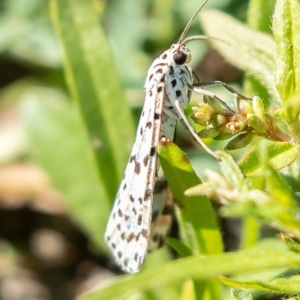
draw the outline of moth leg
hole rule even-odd
[[[219,160],[218,156],[210,149],[205,144],[198,135],[194,128],[192,127],[184,113],[183,109],[181,108],[179,100],[175,100],[174,103],[181,121],[184,126],[190,133],[197,143],[209,154],[217,160]]]
[[[249,100],[253,100],[252,99],[242,94],[241,94],[236,90],[232,87],[221,81],[207,81],[203,82],[199,81],[199,82],[193,84],[193,87],[208,87],[217,85],[221,85],[222,86],[229,91],[234,94],[237,95],[243,99]]]
[[[237,114],[226,104],[228,103],[225,102],[214,94],[214,93],[205,89],[201,87],[197,87],[193,85],[189,85],[188,88],[194,92],[214,99],[221,103],[224,108],[226,108],[227,112],[228,113],[233,115]]]

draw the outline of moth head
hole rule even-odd
[[[174,62],[178,65],[182,65],[190,62],[191,60],[191,55],[189,50],[186,46],[182,45],[180,45],[175,52],[174,51],[173,58]]]

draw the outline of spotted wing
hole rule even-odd
[[[147,253],[148,243],[148,239],[150,235],[153,196],[157,159],[157,147],[160,135],[162,109],[164,94],[164,84],[159,83],[147,91],[144,105],[137,132],[136,137],[123,179],[120,185],[105,233],[105,239],[115,258],[117,264],[126,272],[135,273],[139,271],[144,262]]]

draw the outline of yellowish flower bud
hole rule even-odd
[[[267,123],[263,121],[254,114],[250,113],[247,116],[247,120],[250,125],[258,132],[264,134],[267,132],[268,126],[267,128]]]

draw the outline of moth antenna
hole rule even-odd
[[[202,35],[197,35],[195,36],[191,36],[183,40],[180,44],[181,47],[183,45],[190,41],[197,40],[215,40],[220,41],[229,45],[234,46],[233,44],[227,41],[220,38],[210,36]]]
[[[192,23],[199,12],[206,4],[209,0],[206,0],[196,11],[192,16],[187,24],[180,37],[178,41],[178,44],[181,44],[183,39],[184,39],[184,37],[189,28],[190,28],[191,24]]]

